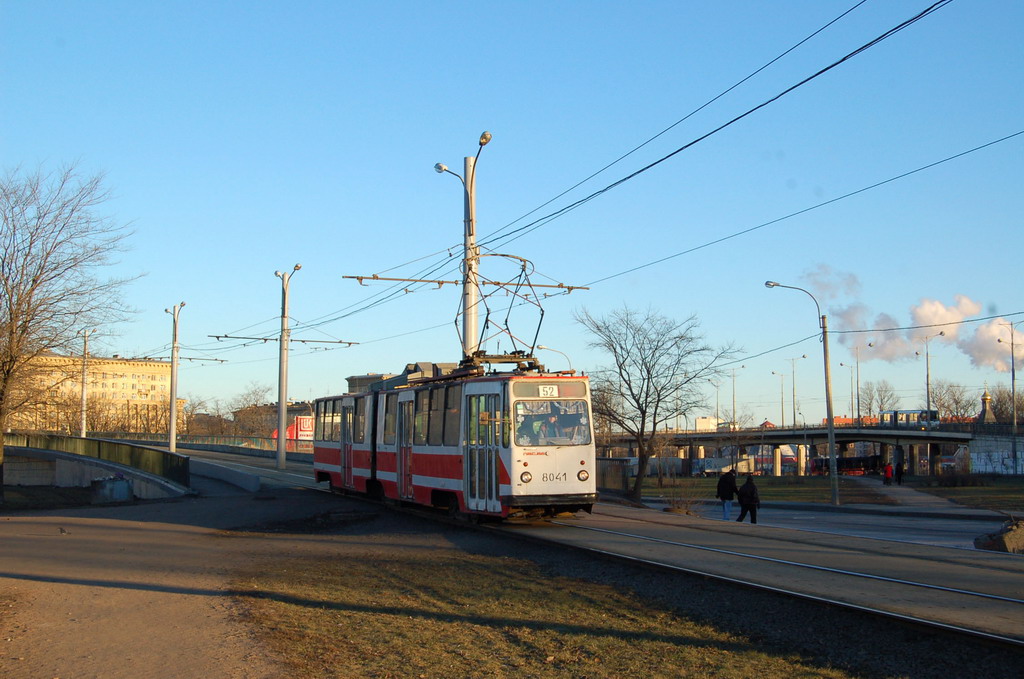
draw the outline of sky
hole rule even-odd
[[[536,305],[513,307],[509,322],[520,343],[491,341],[491,352],[542,344],[536,353],[547,366],[589,372],[609,364],[573,317],[584,310],[599,317],[627,307],[682,320],[694,315],[708,344],[737,350],[715,386],[702,384],[708,407],[692,416],[730,410],[734,391],[739,412],[754,421],[792,422],[793,372],[800,420],[817,423],[825,414],[822,350],[815,300],[828,318],[836,416],[850,414],[858,362],[861,383],[889,380],[908,409],[925,405],[926,340],[932,381],[947,380],[977,391],[1009,383],[1008,322],[1024,322],[1024,288],[1020,284],[1024,127],[1024,5],[1013,0],[951,1],[879,42],[872,42],[931,6],[931,0],[648,2],[113,2],[0,0],[0,164],[4,171],[76,167],[87,175],[102,173],[113,196],[101,209],[133,232],[111,275],[139,276],[124,292],[136,314],[124,325],[100,329],[90,338],[93,354],[169,358],[173,319],[163,311],[181,301],[179,396],[224,403],[255,386],[276,399],[282,284],[274,271],[291,271],[289,321],[293,340],[289,363],[289,397],[299,401],[343,392],[348,375],[395,372],[416,361],[455,362],[462,356],[455,321],[461,298],[453,285],[358,283],[345,275],[457,280],[463,229],[463,191],[458,179],[432,169],[440,161],[459,174],[485,129],[494,135],[477,163],[477,231],[486,252],[525,258],[532,283],[589,287],[541,299],[542,323]],[[520,259],[485,256],[480,271],[490,280],[511,280],[520,273]],[[509,300],[493,297],[492,317],[504,321]],[[780,288],[766,289],[766,279],[809,291]]]

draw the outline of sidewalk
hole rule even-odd
[[[919,491],[907,486],[893,484],[886,487],[880,477],[866,476],[849,476],[844,478],[871,487],[873,491],[883,495],[897,502],[897,505],[881,505],[859,504],[842,505],[839,510],[843,509],[873,513],[884,513],[893,515],[982,520],[1004,520],[1009,517],[1001,512],[963,506],[945,498]]]
[[[864,484],[874,491],[895,501],[895,505],[869,504],[865,503],[832,505],[825,503],[762,501],[761,506],[765,508],[821,512],[854,513],[903,517],[989,521],[1006,521],[1009,517],[1006,513],[963,506],[949,500],[905,486],[885,486],[880,477],[864,476],[843,476],[844,480]],[[653,506],[667,505],[667,497],[645,496],[644,503]],[[721,501],[714,499],[699,499],[691,502],[702,505],[719,506]]]

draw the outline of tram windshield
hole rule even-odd
[[[518,445],[587,445],[591,443],[591,429],[587,404],[585,400],[552,400],[548,401],[517,401],[514,406],[515,440]]]

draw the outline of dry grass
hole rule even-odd
[[[549,574],[534,562],[514,558],[432,549],[409,555],[378,553],[373,558],[299,559],[277,564],[273,571],[243,573],[236,582],[237,596],[264,639],[286,663],[291,677],[482,677],[714,677],[731,678],[765,676],[808,677],[847,677],[843,671],[818,667],[796,656],[762,651],[752,641],[688,621],[670,609],[639,598],[629,591]]]
[[[990,477],[985,480],[986,485],[970,486],[942,487],[933,479],[919,477],[909,484],[917,490],[945,498],[966,506],[1010,513],[1019,516],[1024,516],[1024,478],[1016,477]]]

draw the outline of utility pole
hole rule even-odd
[[[87,434],[87,394],[88,372],[88,340],[89,336],[94,330],[87,329],[80,331],[84,341],[83,350],[80,406],[80,429],[79,436],[84,439]]]
[[[177,423],[177,383],[179,356],[179,345],[178,332],[180,311],[186,305],[183,301],[169,309],[165,309],[165,313],[172,314],[172,345],[170,391],[168,439],[168,448],[171,453],[176,452]]]
[[[829,462],[831,485],[831,504],[839,506],[837,459],[837,454],[835,442],[834,419],[833,411],[829,354],[827,316],[821,313],[820,305],[814,295],[805,289],[799,287],[786,285],[770,280],[765,282],[765,287],[770,289],[778,287],[796,290],[803,292],[810,297],[815,304],[819,319],[819,326],[822,333],[827,423],[827,431],[829,454]]]
[[[279,364],[279,388],[277,449],[276,468],[282,470],[286,468],[287,420],[287,392],[288,346],[290,333],[288,320],[289,283],[291,276],[301,268],[301,264],[296,264],[291,272],[284,272],[276,271],[274,275],[282,279],[282,301]]]

